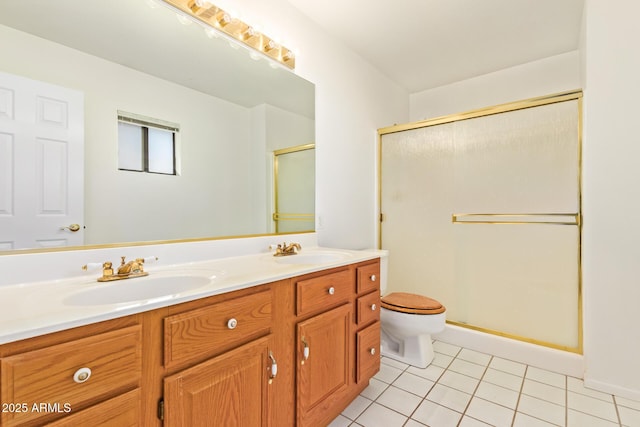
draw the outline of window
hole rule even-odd
[[[160,120],[118,111],[118,169],[123,170],[173,175],[177,175],[176,166],[176,136],[179,131],[179,125]]]

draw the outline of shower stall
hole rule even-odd
[[[581,91],[576,91],[498,106],[406,125],[380,129],[380,247],[389,250],[389,290],[419,293],[437,299],[447,307],[447,322],[462,326],[578,353],[582,352],[580,251],[581,229]]]

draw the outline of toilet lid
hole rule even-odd
[[[427,315],[432,314],[439,314],[445,312],[446,308],[441,303],[434,299],[425,296],[409,293],[397,292],[384,296],[381,300],[381,306],[387,309],[398,312]]]

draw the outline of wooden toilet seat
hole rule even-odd
[[[445,312],[446,308],[441,303],[434,299],[425,296],[409,293],[395,292],[381,298],[381,305],[382,307],[393,311],[405,313],[425,315],[438,314]]]

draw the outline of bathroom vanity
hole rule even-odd
[[[232,426],[316,426],[328,424],[362,391],[379,368],[379,301],[380,255],[376,252],[345,251],[342,259],[316,258],[316,265],[304,259],[305,251],[282,263],[265,254],[224,259],[157,272],[158,277],[176,271],[213,277],[210,284],[160,301],[148,300],[138,304],[124,303],[97,305],[86,313],[87,318],[111,317],[97,322],[89,321],[79,326],[8,342],[0,345],[0,400],[2,404],[0,427],[50,424],[56,426],[98,425],[123,426]],[[123,280],[119,285],[135,287],[147,278]],[[79,283],[63,288],[72,295],[79,292]],[[68,295],[61,295],[62,301],[75,301]],[[52,318],[56,318],[56,308],[50,308]]]

